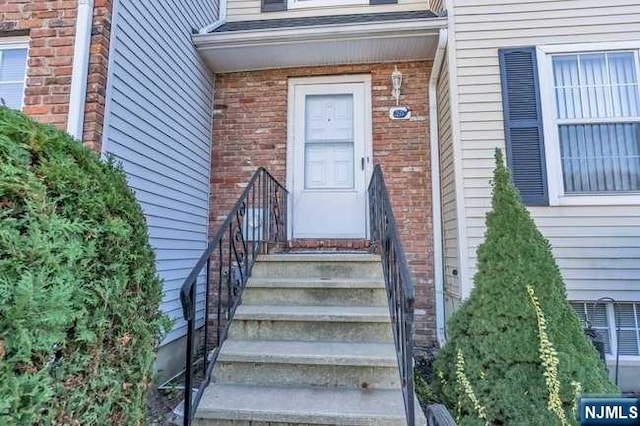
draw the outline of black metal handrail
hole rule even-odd
[[[381,256],[396,349],[403,391],[407,422],[408,426],[415,426],[415,420],[413,366],[413,346],[414,310],[415,294],[410,272],[407,266],[405,255],[398,232],[391,204],[381,168],[378,164],[374,170],[368,190],[369,200],[371,238],[374,248],[379,251]]]
[[[202,255],[183,284],[180,293],[184,318],[187,322],[187,334],[185,368],[185,387],[183,413],[184,426],[190,425],[203,393],[209,383],[221,344],[224,340],[257,256],[268,252],[271,244],[287,241],[287,201],[288,191],[265,168],[259,168],[255,173]]]

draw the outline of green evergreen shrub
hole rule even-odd
[[[576,393],[616,393],[617,389],[610,381],[594,347],[585,336],[580,322],[567,300],[565,287],[548,242],[539,231],[512,184],[501,153],[497,149],[495,174],[492,183],[492,210],[487,214],[485,240],[477,250],[477,270],[471,295],[450,319],[447,342],[438,355],[435,364],[437,378],[434,382],[435,390],[457,418],[460,425],[542,425],[573,424],[573,411]]]
[[[123,172],[110,162],[105,162],[69,136],[53,127],[39,124],[18,112],[0,106],[0,425],[54,424],[59,425],[139,425],[144,423],[146,392],[151,379],[154,348],[167,322],[158,309],[161,298],[161,283],[155,269],[154,254],[148,242],[145,218],[126,182]]]

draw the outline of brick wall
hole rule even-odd
[[[391,94],[389,77],[393,69],[393,64],[358,65],[286,69],[216,75],[214,117],[214,140],[212,157],[211,218],[212,228],[224,218],[257,167],[264,166],[278,179],[284,182],[286,174],[287,108],[288,77],[296,77],[353,73],[370,73],[372,77],[373,127],[373,163],[381,164],[387,181],[398,225],[415,282],[417,298],[416,311],[416,344],[431,345],[435,343],[435,321],[433,277],[431,202],[428,126],[428,83],[430,64],[426,62],[400,63],[398,67],[404,76],[401,104],[411,106],[413,116],[410,122],[390,121],[387,110],[396,103]]]
[[[83,140],[85,144],[95,150],[100,151],[103,131],[106,97],[107,77],[111,29],[113,0],[94,0],[94,10],[89,65],[89,72],[87,84],[87,91]]]
[[[66,130],[72,70],[77,6],[77,1],[58,1],[9,0],[0,2],[0,37],[21,36],[29,36],[29,51],[23,112],[42,122],[51,124]],[[91,148],[99,150],[102,128],[108,52],[111,18],[112,0],[95,0],[89,78],[86,109],[84,140]]]

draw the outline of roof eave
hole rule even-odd
[[[192,37],[196,48],[201,51],[209,49],[281,44],[289,42],[312,41],[324,40],[329,41],[336,41],[344,39],[410,34],[415,35],[421,34],[428,35],[432,34],[437,35],[440,28],[447,28],[447,18],[419,18],[421,19],[384,21],[347,24],[335,24],[312,26],[237,31],[227,32],[216,32],[205,34],[197,34]]]

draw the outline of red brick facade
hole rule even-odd
[[[94,9],[90,53],[85,110],[85,117],[83,137],[83,142],[88,146],[96,151],[100,151],[103,131],[106,96],[108,65],[111,30],[113,0],[94,0]]]
[[[23,112],[42,122],[51,124],[66,130],[73,62],[74,42],[77,11],[77,1],[60,1],[7,0],[0,3],[0,37],[29,36],[29,50],[24,105]],[[112,7],[112,0],[96,0],[94,4],[94,15],[85,120],[84,142],[93,149],[99,150],[102,131]]]
[[[215,86],[214,136],[212,160],[211,214],[212,228],[224,218],[257,167],[264,166],[281,182],[285,181],[286,169],[288,77],[297,77],[354,73],[370,73],[372,77],[373,125],[373,149],[374,163],[382,166],[410,267],[414,276],[417,300],[416,309],[416,342],[421,345],[433,345],[435,341],[435,312],[433,282],[432,232],[428,105],[428,82],[431,64],[427,62],[401,63],[398,67],[404,76],[401,104],[411,106],[413,118],[409,121],[391,121],[388,116],[388,108],[396,104],[391,95],[390,76],[395,64],[357,65],[285,69],[224,74],[217,75]]]

